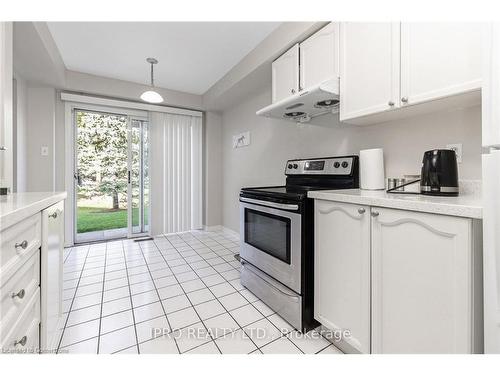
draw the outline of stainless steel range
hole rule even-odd
[[[240,254],[242,267],[241,276],[241,283],[272,308],[293,326],[299,330],[304,332],[318,325],[313,316],[314,245],[313,241],[314,229],[313,200],[307,197],[307,192],[313,190],[358,188],[359,184],[359,163],[358,156],[345,156],[302,160],[288,160],[285,168],[286,186],[243,188],[240,193]]]

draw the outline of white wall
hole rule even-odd
[[[27,180],[26,191],[53,191],[55,188],[55,115],[56,92],[54,88],[46,87],[27,87],[27,137],[26,141],[27,175]],[[41,146],[48,146],[49,152],[47,156],[41,156]]]
[[[222,188],[222,149],[221,145],[222,137],[222,118],[220,114],[216,112],[207,112],[205,116],[204,141],[204,198],[205,202],[204,213],[204,225],[209,226],[214,226],[221,225],[222,221],[222,196],[221,192]]]
[[[24,192],[27,188],[27,85],[25,80],[18,75],[15,75],[14,90],[14,98],[15,102],[14,109],[14,129],[15,158],[14,163],[14,184],[16,192]]]
[[[13,168],[14,164],[13,139],[13,99],[13,41],[12,22],[0,22],[0,145],[3,149],[0,152],[0,187],[6,187],[12,191],[14,183],[14,173]]]
[[[326,116],[315,120],[316,124],[303,125],[299,126],[291,122],[255,116],[255,111],[269,104],[271,100],[270,90],[268,89],[249,98],[236,107],[224,111],[222,115],[222,169],[223,225],[238,232],[239,227],[238,206],[238,195],[240,187],[249,186],[284,185],[284,166],[287,159],[354,154],[358,154],[360,149],[378,147],[384,148],[387,177],[396,177],[405,174],[419,174],[423,151],[435,148],[442,148],[449,143],[463,143],[463,163],[459,165],[460,179],[481,179],[481,121],[480,106],[425,115],[367,127],[360,127],[338,123],[338,117]],[[232,136],[240,132],[251,130],[251,146],[232,150]]]

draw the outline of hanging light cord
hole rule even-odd
[[[151,86],[154,87],[154,76],[153,71],[154,67],[154,63],[151,63]]]

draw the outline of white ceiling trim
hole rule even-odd
[[[185,115],[197,117],[202,117],[203,113],[201,111],[197,111],[173,107],[163,106],[143,103],[124,101],[115,99],[111,99],[71,93],[61,92],[61,100],[65,101],[88,104],[131,109],[141,110],[164,113]]]

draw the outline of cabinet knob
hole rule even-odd
[[[377,211],[372,211],[371,214],[372,217],[375,217],[379,216],[379,212]]]
[[[401,100],[401,102],[406,103],[408,103],[408,97],[402,97]]]
[[[25,289],[22,289],[16,293],[13,292],[11,295],[12,298],[16,298],[16,297],[20,299],[23,299],[25,295]]]
[[[27,342],[27,336],[23,336],[20,340],[16,340],[14,343],[14,346],[21,345],[21,346],[25,346]]]
[[[55,218],[53,219],[57,218],[58,214],[58,212],[56,211],[48,216],[50,217],[48,218]]]
[[[359,214],[364,214],[366,210],[363,208],[359,208],[358,211]]]
[[[388,104],[388,105],[392,107],[396,104],[392,101],[389,101]]]
[[[28,245],[28,241],[26,240],[25,240],[20,243],[16,243],[15,246],[16,249],[20,248],[25,249],[26,249]]]
[[[296,90],[295,89],[291,89],[291,93],[294,94],[295,94]]]

